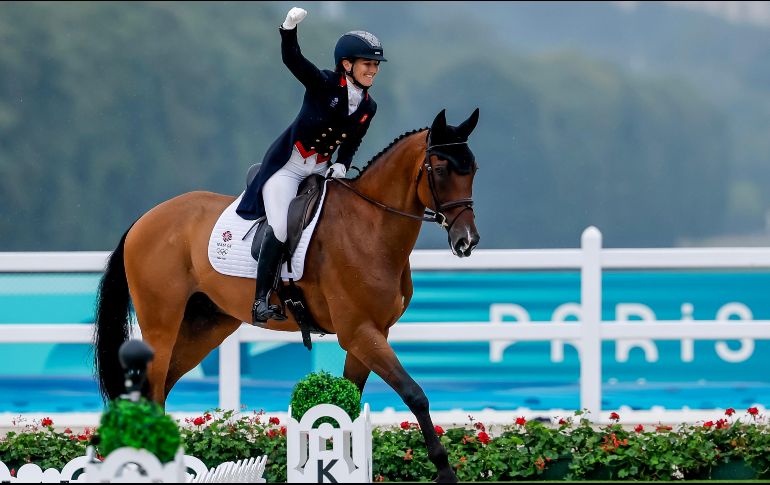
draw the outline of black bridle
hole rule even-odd
[[[450,231],[453,225],[460,215],[467,210],[473,210],[473,202],[472,198],[467,198],[459,199],[442,204],[439,199],[434,178],[434,171],[430,156],[434,149],[438,147],[467,144],[468,141],[430,145],[430,132],[427,137],[428,145],[425,154],[425,158],[420,168],[416,181],[418,187],[424,168],[427,175],[428,183],[435,211],[426,209],[424,215],[420,216],[401,211],[386,205],[363,194],[343,180],[339,178],[334,178],[333,180],[355,193],[362,198],[386,211],[410,218],[427,222],[434,222]],[[464,209],[457,214],[451,223],[447,223],[448,219],[444,212],[448,210],[460,206],[464,206]]]

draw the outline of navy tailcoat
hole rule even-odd
[[[317,162],[326,162],[337,150],[337,161],[349,169],[354,155],[376,112],[376,104],[366,91],[357,109],[352,114],[348,114],[348,89],[345,74],[327,70],[320,70],[302,55],[297,38],[297,29],[285,30],[281,28],[280,33],[282,38],[281,47],[283,62],[306,89],[301,109],[294,121],[272,144],[265,155],[259,171],[247,189],[236,211],[242,218],[253,220],[265,214],[262,196],[262,189],[266,181],[288,161],[294,145],[305,158],[317,154]]]

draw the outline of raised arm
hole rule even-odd
[[[282,60],[296,78],[309,90],[323,81],[323,76],[317,67],[303,56],[300,49],[297,36],[297,24],[301,22],[307,14],[305,10],[294,7],[288,13],[286,19],[279,30],[282,38],[281,46]]]

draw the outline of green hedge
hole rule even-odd
[[[620,423],[621,417],[613,413],[612,424],[593,426],[580,411],[569,417],[555,418],[553,424],[521,418],[491,434],[483,423],[472,421],[464,426],[436,430],[461,481],[510,481],[534,479],[603,479],[656,480],[717,478],[723,465],[741,466],[756,478],[770,478],[770,430],[765,416],[761,416],[755,408],[751,408],[739,419],[730,408],[721,419],[694,424],[647,426]],[[268,482],[286,482],[286,429],[277,418],[260,413],[242,414],[217,410],[184,422],[181,427],[182,442],[186,453],[198,457],[210,468],[222,463],[267,454],[268,462],[264,475]],[[400,426],[377,428],[373,431],[374,475],[376,481],[429,481],[435,477],[435,469],[428,459],[420,431],[417,423],[403,422]],[[0,460],[15,469],[27,462],[60,469],[68,461],[83,454],[92,429],[78,435],[70,431],[56,432],[49,420],[44,427],[37,423],[18,432],[12,432],[0,441]]]

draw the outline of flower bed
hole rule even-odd
[[[646,426],[621,423],[621,417],[613,412],[611,425],[593,426],[580,411],[569,417],[555,417],[551,423],[518,419],[492,436],[484,424],[473,420],[461,427],[436,428],[461,481],[509,481],[533,479],[614,479],[655,480],[719,478],[724,465],[733,466],[732,477],[741,469],[745,477],[770,478],[770,429],[766,417],[759,414],[756,408],[749,408],[742,417],[729,408],[719,419],[694,424]],[[263,413],[237,414],[233,411],[214,411],[180,424],[183,445],[186,453],[200,459],[210,468],[227,461],[267,455],[268,462],[264,475],[268,482],[286,481],[286,430],[277,418],[267,416]],[[28,424],[0,439],[0,460],[14,470],[26,463],[35,463],[44,468],[60,468],[74,457],[83,455],[94,430],[88,429],[81,433],[55,431],[50,419]],[[434,479],[435,469],[428,459],[421,433],[416,423],[404,422],[400,426],[376,428],[373,432],[374,481],[428,481]]]

